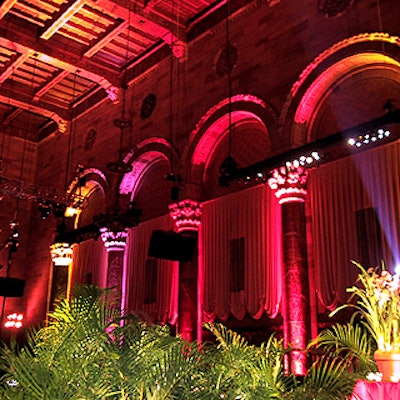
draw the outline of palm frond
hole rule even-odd
[[[309,348],[313,347],[322,350],[326,353],[330,354],[334,357],[349,358],[352,364],[353,372],[366,375],[365,374],[370,371],[375,369],[375,363],[373,359],[373,353],[375,350],[374,343],[367,329],[362,324],[358,324],[353,320],[344,325],[336,324],[320,333],[310,344]]]

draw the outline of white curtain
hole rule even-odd
[[[321,166],[310,173],[309,184],[309,198],[312,218],[311,223],[315,269],[315,279],[317,293],[322,304],[331,310],[340,302],[348,301],[348,294],[345,289],[353,284],[357,276],[357,268],[351,264],[351,260],[358,261],[360,255],[358,250],[359,246],[357,236],[356,211],[371,207],[375,209],[382,229],[382,259],[390,268],[400,261],[400,213],[399,209],[400,199],[400,141],[377,148]]]
[[[150,304],[146,304],[146,292],[149,288],[150,282],[146,282],[146,269],[150,239],[154,230],[162,230],[167,231],[172,230],[173,226],[171,216],[168,215],[144,222],[129,231],[127,251],[127,270],[126,293],[126,307],[128,311],[149,319],[152,322],[156,322],[162,324],[169,323],[174,324],[177,317],[178,285],[178,262],[158,259],[157,263],[156,282],[152,282],[156,285],[156,301]]]
[[[91,239],[75,245],[73,254],[72,275],[71,279],[72,285],[79,283],[90,283],[104,288],[106,284],[108,256],[102,241],[100,237],[96,240]]]
[[[247,313],[254,318],[260,318],[264,312],[272,318],[277,315],[281,298],[282,286],[281,259],[281,213],[280,208],[274,195],[267,185],[261,185],[207,202],[203,206],[202,223],[199,237],[201,250],[200,265],[204,282],[203,303],[206,322],[216,319],[226,320],[231,314],[238,319],[243,319]],[[230,292],[230,244],[232,239],[244,237],[245,243],[245,275],[244,290],[237,292]]]

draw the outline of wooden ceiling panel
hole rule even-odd
[[[78,101],[84,104],[91,104],[91,96],[109,96],[110,101],[115,101],[115,94],[122,83],[133,78],[129,67],[145,61],[146,68],[159,61],[154,49],[170,46],[176,39],[186,41],[186,31],[201,20],[202,26],[209,13],[225,5],[226,0],[134,0],[3,0],[0,5],[0,125],[0,133],[4,131],[7,124],[7,133],[23,137],[27,124],[22,120],[30,118],[30,131],[27,136],[31,140],[38,141],[51,132],[49,126],[62,126],[70,117],[71,104]]]

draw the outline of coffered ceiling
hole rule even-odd
[[[65,131],[71,118],[106,96],[114,101],[122,84],[132,80],[139,71],[143,71],[170,53],[172,44],[186,42],[215,23],[225,15],[226,0],[47,0],[3,0],[0,7],[0,116],[1,132],[38,142],[56,130]]]

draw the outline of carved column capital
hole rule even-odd
[[[307,194],[306,186],[308,175],[308,170],[301,166],[296,167],[292,165],[288,167],[287,166],[278,168],[272,171],[272,176],[268,179],[268,183],[271,189],[275,191],[275,194],[278,199],[280,204],[294,202],[304,202]]]
[[[100,230],[102,239],[107,252],[114,251],[124,251],[124,250],[126,246],[126,242],[128,233],[126,231],[116,232],[111,231],[106,228],[101,228]]]
[[[194,200],[186,199],[173,204],[169,205],[170,215],[175,222],[176,227],[178,232],[187,231],[198,231],[201,222],[202,208],[202,204],[199,202]]]

